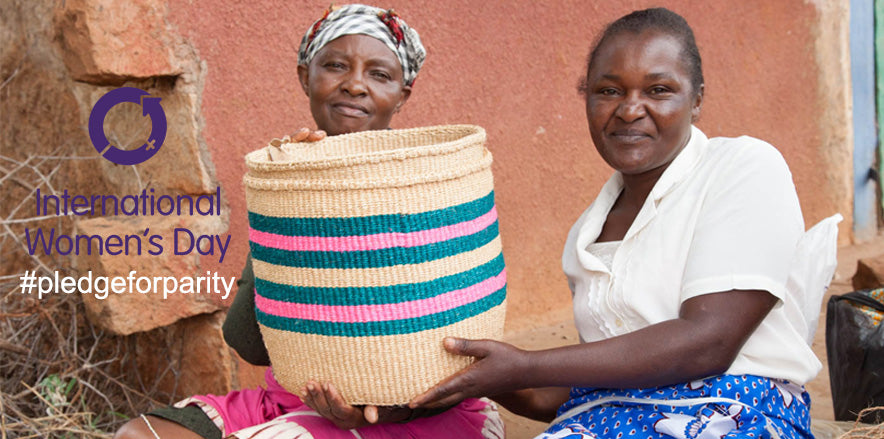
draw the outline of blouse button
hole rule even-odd
[[[615,323],[617,327],[622,327],[624,323],[620,318],[617,318]]]

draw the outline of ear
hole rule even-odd
[[[397,113],[399,112],[401,108],[406,102],[410,96],[411,92],[411,86],[403,85],[402,91],[402,95],[401,99],[397,105],[396,106],[395,112]]]
[[[305,94],[309,97],[309,86],[308,88],[309,80],[309,71],[307,66],[298,64],[297,71],[300,83],[303,90]]]
[[[698,122],[700,115],[705,88],[705,84],[700,84],[699,89],[695,95],[691,113],[692,113],[692,123]]]

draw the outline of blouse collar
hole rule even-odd
[[[642,229],[656,214],[656,206],[662,198],[670,192],[689,176],[704,154],[708,145],[708,139],[702,131],[692,125],[691,130],[691,136],[687,144],[666,169],[654,186],[641,210],[624,238],[624,241]],[[590,221],[586,222],[581,230],[577,241],[578,249],[583,249],[597,239],[609,212],[623,188],[623,176],[618,170],[607,181],[590,209],[589,215]]]

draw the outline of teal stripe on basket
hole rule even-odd
[[[370,268],[409,264],[416,264],[439,259],[473,250],[490,242],[499,235],[498,222],[496,221],[488,227],[474,234],[422,246],[402,248],[398,247],[366,251],[334,252],[300,251],[291,251],[271,248],[260,245],[254,242],[250,242],[251,254],[253,259],[280,266],[330,269],[337,268]]]
[[[309,304],[338,306],[347,305],[368,305],[397,303],[434,297],[452,291],[465,288],[497,275],[504,269],[504,259],[502,253],[493,259],[483,264],[460,273],[442,277],[425,282],[384,286],[331,288],[295,286],[276,283],[256,278],[256,288],[259,295],[266,298],[283,302]]]
[[[499,290],[475,302],[443,312],[410,319],[356,323],[338,323],[300,319],[291,319],[268,314],[256,309],[257,320],[262,325],[279,330],[305,334],[314,334],[330,336],[362,337],[369,336],[382,336],[415,333],[421,331],[443,327],[459,322],[487,311],[503,302],[506,295],[506,286]]]
[[[494,192],[490,191],[488,195],[466,203],[437,210],[408,215],[402,214],[394,214],[359,217],[311,218],[299,218],[271,217],[249,211],[248,215],[250,227],[255,230],[289,236],[306,236],[329,237],[356,236],[384,233],[407,233],[447,226],[475,219],[489,212],[494,205]]]

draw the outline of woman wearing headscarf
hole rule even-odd
[[[589,131],[597,153],[616,171],[570,230],[563,253],[563,266],[573,297],[574,318],[582,343],[548,350],[525,351],[501,342],[446,339],[446,347],[453,353],[478,357],[477,361],[412,401],[412,406],[433,407],[455,403],[465,397],[488,395],[513,412],[553,423],[540,438],[685,438],[810,438],[809,396],[803,387],[822,367],[804,337],[805,319],[797,310],[802,298],[786,286],[804,225],[796,191],[786,161],[772,145],[751,137],[709,138],[693,124],[699,117],[705,89],[701,61],[692,30],[682,16],[660,7],[631,13],[608,25],[590,53],[585,77],[581,82]]]
[[[276,381],[271,366],[265,374],[266,388],[233,391],[225,395],[197,395],[129,421],[117,434],[116,438],[208,438],[234,437],[244,439],[285,438],[450,438],[503,437],[503,428],[496,407],[487,400],[469,399],[450,407],[428,410],[399,407],[358,407],[347,405],[332,383],[310,383],[302,392],[303,399],[283,389]],[[388,129],[392,118],[407,100],[426,53],[416,31],[391,10],[356,4],[331,8],[305,31],[298,54],[298,74],[300,83],[310,102],[310,110],[319,131],[301,129],[290,141],[316,141],[326,136],[370,130]],[[238,291],[223,328],[225,340],[247,361],[257,365],[271,365],[255,318],[254,277],[250,257],[239,281]]]

